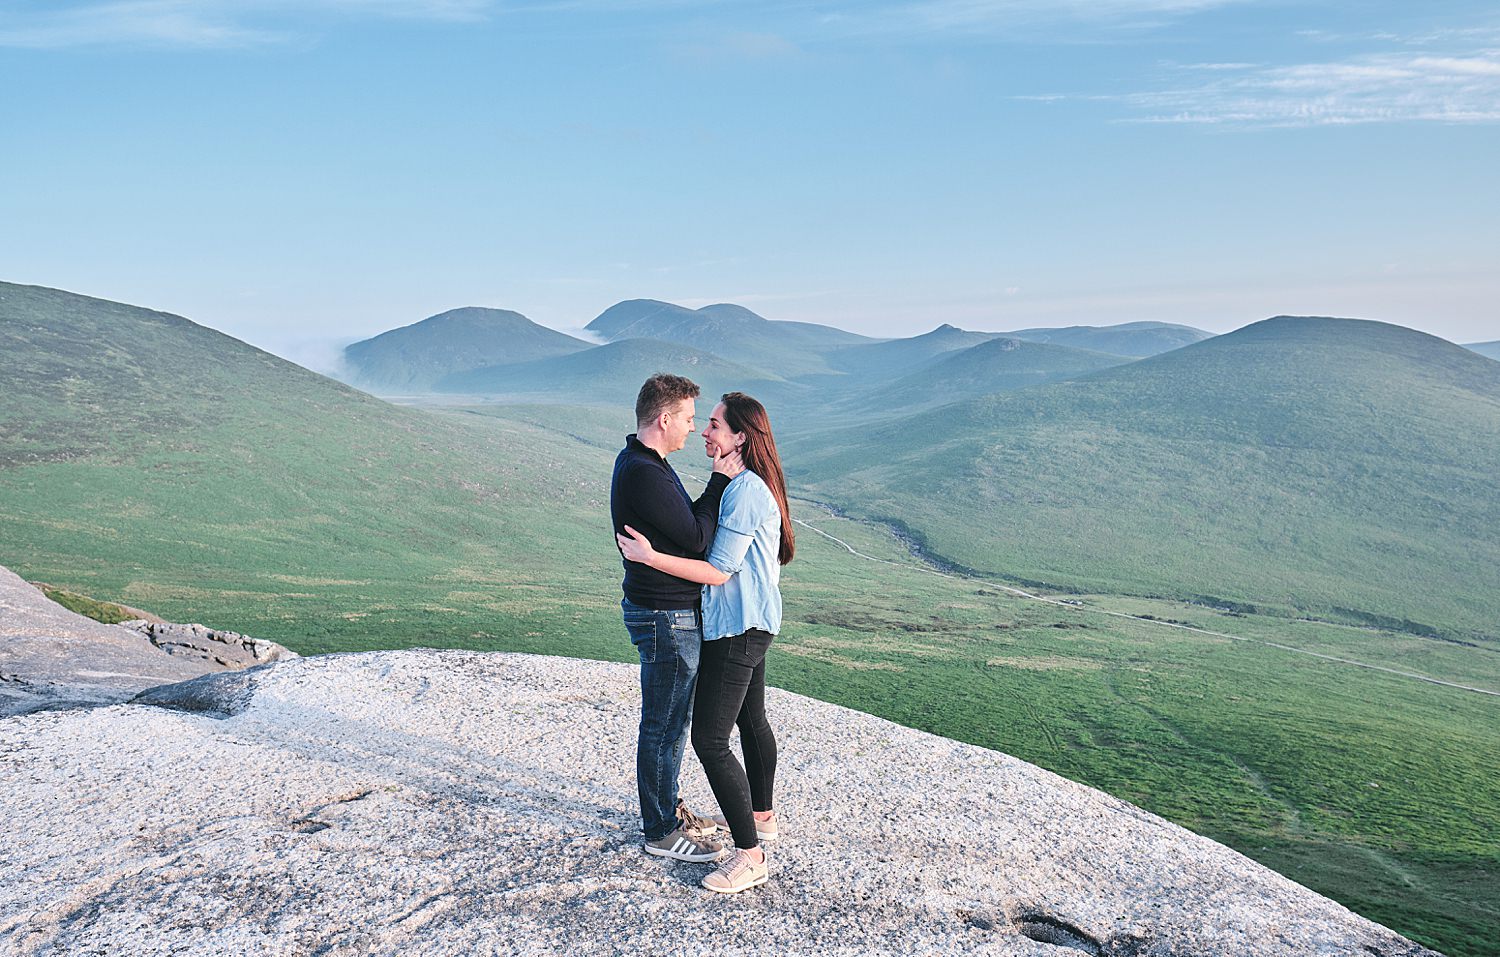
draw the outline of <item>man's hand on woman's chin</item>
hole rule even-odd
[[[746,469],[740,452],[737,448],[727,454],[714,456],[713,471],[723,474],[732,480]]]

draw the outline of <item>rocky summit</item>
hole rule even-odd
[[[20,714],[0,719],[0,799],[10,820],[0,852],[0,954],[180,955],[911,954],[1404,957],[1432,953],[1227,849],[1108,796],[1009,757],[772,688],[767,701],[782,749],[777,787],[782,838],[770,847],[771,883],[738,896],[713,895],[697,886],[707,867],[646,857],[640,849],[634,775],[638,689],[631,665],[497,653],[409,650],[294,659],[151,689],[130,703]],[[701,812],[714,810],[703,774],[690,754],[682,773],[685,798]]]

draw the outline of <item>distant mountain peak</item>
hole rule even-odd
[[[357,383],[380,391],[427,392],[436,381],[449,375],[488,366],[527,361],[580,351],[592,346],[588,343],[536,323],[519,312],[486,307],[468,306],[447,310],[410,325],[394,329],[346,347],[344,357]]]
[[[523,320],[530,322],[528,318],[519,312],[491,307],[475,306],[461,306],[435,314],[422,321],[427,322],[464,319],[469,320],[485,320],[506,321]]]

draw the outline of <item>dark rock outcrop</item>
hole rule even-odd
[[[201,624],[182,624],[141,620],[120,622],[121,627],[139,632],[154,646],[171,655],[211,661],[224,668],[242,668],[298,657],[295,653],[272,641],[252,638],[235,632],[211,629]]]

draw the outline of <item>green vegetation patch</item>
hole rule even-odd
[[[75,613],[106,624],[117,624],[124,621],[137,619],[141,616],[133,609],[129,609],[116,603],[99,601],[70,591],[43,584],[39,586],[47,598]]]

